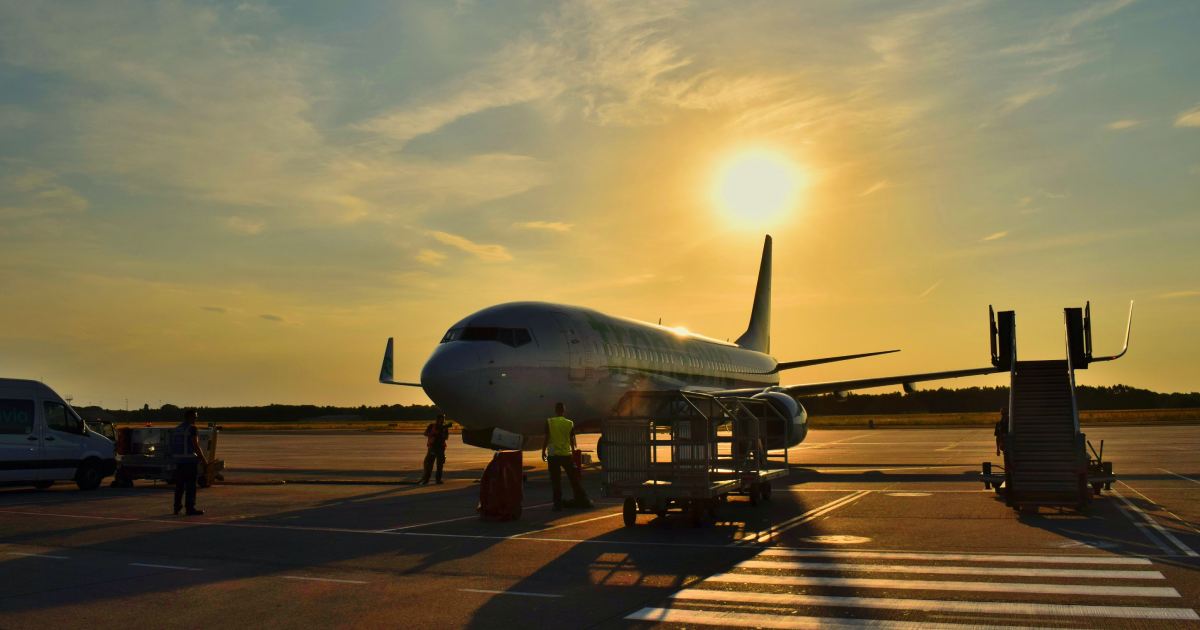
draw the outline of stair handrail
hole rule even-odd
[[[1096,357],[1091,358],[1092,362],[1110,361],[1118,359],[1122,357],[1127,353],[1129,346],[1130,335],[1134,303],[1132,299],[1130,302],[1125,335],[1124,342],[1122,349],[1118,354],[1110,356]]]
[[[1067,361],[1067,370],[1070,387],[1070,396],[1074,435],[1079,435],[1081,431],[1076,396],[1076,385],[1069,335],[1065,335],[1065,346]]]
[[[1010,383],[1008,397],[1008,435],[1013,435],[1015,411],[1015,399],[1014,395],[1017,372],[1017,352],[1016,339],[1017,337],[1015,329],[1016,325],[1014,318],[1013,325],[1013,332],[1011,342],[1011,363],[1009,367],[1010,375]]]

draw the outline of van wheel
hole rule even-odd
[[[39,481],[33,483],[33,487],[39,490],[44,490],[49,488],[53,485],[53,481],[47,480]]]
[[[102,478],[99,466],[93,462],[84,462],[79,468],[76,475],[76,482],[79,489],[87,491],[94,490],[101,484]]]

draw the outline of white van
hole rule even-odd
[[[92,430],[58,394],[42,383],[30,380],[0,378],[0,485],[29,484],[45,489],[57,481],[75,481],[81,490],[94,490],[104,478],[113,474],[116,466],[114,442]]]

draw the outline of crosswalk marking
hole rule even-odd
[[[724,611],[704,611],[681,609],[652,608],[648,607],[629,615],[626,619],[652,622],[726,626],[745,626],[749,627],[793,630],[854,629],[868,628],[882,630],[932,630],[990,629],[1019,630],[1020,627],[971,624],[933,623],[862,619],[848,619],[792,616]]]
[[[987,562],[1018,563],[1129,565],[1152,565],[1149,559],[1140,557],[1067,555],[1059,556],[953,553],[822,550],[767,548],[759,555],[816,558],[847,558],[870,559],[913,560]]]
[[[1032,577],[1160,580],[1165,579],[1162,573],[1156,571],[1134,570],[1058,569],[1049,569],[1022,567],[996,567],[878,564],[866,564],[827,562],[799,562],[748,560],[738,564],[735,568],[760,569],[879,572],[919,574],[973,575]]]
[[[1195,611],[1187,608],[1028,603],[1024,602],[985,602],[890,598],[854,597],[729,591],[689,588],[671,595],[672,599],[690,601],[716,601],[791,606],[814,606],[964,613],[969,614],[997,614],[1119,618],[1169,620],[1200,620]]]
[[[1162,582],[1167,579],[1161,571],[1138,567],[1154,566],[1148,558],[1104,555],[1028,555],[768,548],[734,566],[729,572],[713,575],[671,595],[667,603],[643,608],[629,614],[625,620],[672,624],[774,628],[877,628],[891,630],[938,628],[998,627],[981,624],[1045,624],[1053,618],[1056,624],[1082,620],[1115,619],[1164,621],[1200,621],[1193,608],[1158,606],[1151,598],[1182,598],[1180,592]],[[814,587],[852,589],[856,592],[833,595],[813,594]],[[884,574],[879,576],[842,577],[839,572],[863,572]],[[1071,596],[1066,603],[1047,603],[1045,596]],[[1103,604],[1078,603],[1081,597],[1105,598]],[[898,579],[906,574],[938,576],[933,579]],[[1009,582],[1003,578],[1028,578]],[[901,617],[897,619],[864,617]]]
[[[707,582],[767,584],[793,586],[830,586],[906,590],[943,590],[952,591],[1026,593],[1067,595],[1094,595],[1177,598],[1182,596],[1173,588],[1058,584],[992,582],[907,580],[875,578],[856,578],[793,576],[776,576],[741,573],[725,573],[708,577]]]

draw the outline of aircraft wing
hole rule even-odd
[[[987,367],[917,374],[890,376],[872,378],[779,386],[775,391],[782,391],[794,397],[827,393],[847,392],[855,390],[894,385],[908,385],[917,382],[947,379],[990,374],[1006,371],[992,366]],[[761,392],[764,388],[744,388],[740,389],[713,391],[708,393],[720,396],[748,396]]]

